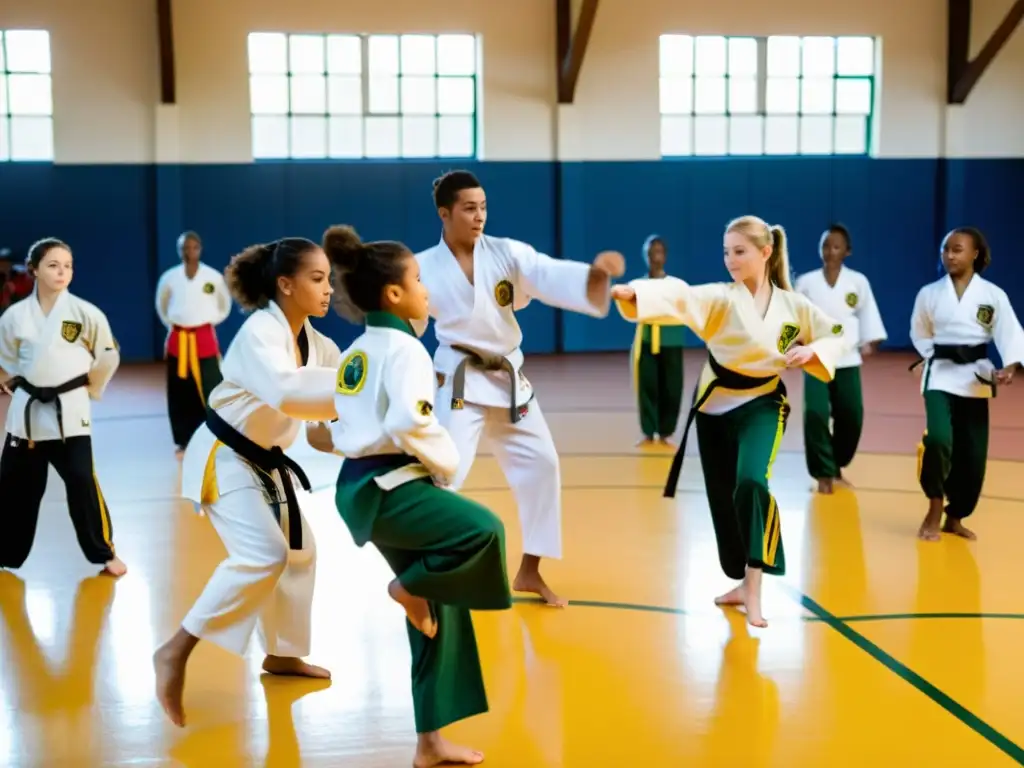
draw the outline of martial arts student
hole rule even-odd
[[[974,512],[982,490],[987,460],[989,428],[989,398],[996,396],[997,386],[1011,384],[1015,370],[1024,362],[1024,332],[1004,290],[980,276],[991,261],[991,252],[982,232],[972,227],[959,227],[948,233],[942,242],[941,259],[947,275],[921,289],[916,298],[911,319],[911,340],[924,363],[921,388],[926,410],[926,428],[919,448],[918,468],[920,485],[929,502],[929,508],[918,534],[923,541],[939,541],[940,531],[975,540],[976,535],[961,522]],[[994,343],[1004,367],[997,371],[988,357],[990,343]]]
[[[677,322],[662,323],[638,323],[631,352],[642,437],[637,445],[652,444],[656,438],[663,444],[670,444],[669,439],[677,427],[682,400],[683,378],[683,325]],[[660,279],[666,276],[665,268],[667,249],[663,238],[651,234],[644,243],[642,253],[648,269],[647,279]]]
[[[337,484],[337,508],[358,546],[373,542],[395,574],[387,593],[405,609],[412,656],[412,695],[418,740],[414,768],[454,763],[475,765],[484,761],[482,752],[449,743],[439,733],[444,726],[489,710],[470,610],[502,610],[512,606],[505,561],[504,527],[499,518],[481,505],[447,489],[459,469],[459,455],[453,439],[439,422],[434,409],[435,377],[431,358],[409,322],[428,318],[428,294],[415,257],[404,245],[394,242],[362,243],[352,227],[334,226],[324,234],[324,248],[336,271],[336,293],[347,297],[346,319],[366,324],[365,332],[344,351],[337,378],[335,405],[338,419],[331,427],[333,447],[345,457]]]
[[[227,318],[231,309],[231,297],[222,275],[216,270],[200,261],[202,245],[198,235],[193,232],[184,232],[178,239],[177,247],[182,263],[164,272],[158,282],[156,292],[156,310],[159,318],[168,331],[165,347],[168,411],[173,440],[179,452],[183,451],[192,435],[205,419],[207,402],[212,391],[221,382],[220,353],[215,328]]]
[[[303,421],[329,421],[335,419],[333,392],[341,352],[333,342],[312,328],[307,318],[326,315],[331,303],[330,264],[319,245],[303,238],[285,238],[272,243],[253,246],[233,258],[225,273],[229,290],[242,309],[251,312],[230,345],[222,364],[224,380],[210,395],[206,421],[194,434],[183,457],[182,494],[209,516],[229,555],[218,567],[176,634],[154,654],[157,698],[172,721],[182,727],[185,721],[182,698],[187,660],[201,638],[242,656],[256,628],[266,655],[262,668],[268,673],[329,678],[329,671],[302,661],[310,650],[311,605],[315,575],[315,546],[312,532],[299,509],[294,480],[309,491],[309,482],[299,465],[283,453],[294,441]]]
[[[111,517],[95,472],[91,436],[91,399],[99,400],[119,365],[121,358],[106,315],[98,308],[67,291],[73,276],[73,258],[69,246],[56,238],[44,238],[31,246],[27,260],[35,278],[35,289],[29,297],[11,306],[0,318],[0,364],[3,392],[12,396],[6,419],[7,434],[0,461],[0,568],[19,569],[27,559],[34,542],[40,506],[46,488],[49,464],[53,466],[65,484],[68,508],[82,552],[90,563],[103,564],[105,573],[121,577],[128,569],[115,553]]]
[[[523,373],[522,332],[514,315],[534,298],[551,306],[604,318],[609,310],[610,278],[625,273],[624,257],[616,252],[600,252],[592,265],[552,258],[519,241],[483,235],[488,203],[479,181],[468,171],[452,171],[434,181],[434,202],[444,229],[439,244],[418,254],[422,280],[431,295],[430,310],[439,344],[433,360],[439,393],[437,415],[457,444],[461,463],[452,485],[458,491],[472,468],[481,434],[485,434],[517,501],[522,530],[523,558],[512,589],[539,594],[548,605],[564,607],[567,603],[550,589],[539,572],[540,559],[562,557],[560,478],[559,461],[554,442],[531,385]],[[414,327],[422,335],[428,321],[417,321]]]
[[[827,384],[804,372],[803,431],[808,472],[816,480],[818,493],[832,494],[835,483],[847,484],[841,472],[853,461],[862,431],[864,414],[860,369],[864,357],[874,352],[887,335],[867,277],[843,264],[853,248],[848,228],[834,223],[820,236],[820,251],[823,268],[798,277],[794,289],[806,296],[827,314],[842,324],[851,350],[837,363],[833,380]]]
[[[643,322],[672,318],[685,322],[708,346],[709,358],[695,390],[691,410],[665,487],[665,497],[674,496],[682,465],[689,425],[695,419],[703,474],[722,567],[727,576],[744,582],[715,600],[718,605],[744,605],[750,625],[767,627],[761,611],[762,572],[784,576],[785,560],[779,507],[767,483],[786,425],[790,408],[781,375],[785,368],[801,368],[825,382],[833,378],[836,362],[846,353],[848,345],[841,325],[791,288],[784,230],[753,216],[744,216],[729,223],[724,239],[725,265],[734,282],[691,286],[676,278],[635,281],[612,289],[620,312],[626,319]]]

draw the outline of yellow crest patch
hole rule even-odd
[[[451,410],[462,410],[464,407],[464,400],[460,398],[453,398],[451,402]]]
[[[777,348],[780,353],[785,353],[799,335],[800,331],[800,327],[792,323],[784,323],[777,342]]]
[[[506,279],[502,279],[495,287],[494,292],[495,298],[499,306],[506,307],[512,304],[514,297],[514,289],[512,283]]]
[[[204,293],[209,294],[213,294],[215,291],[215,285],[211,282],[207,282],[203,287]]]
[[[846,294],[845,299],[846,304],[851,308],[855,308],[857,305],[859,300],[857,294],[853,292],[849,292],[851,293]]]
[[[83,327],[81,323],[72,321],[63,321],[61,328],[61,337],[66,341],[70,343],[77,341],[81,334]]]
[[[367,357],[364,352],[358,350],[349,354],[339,367],[336,385],[336,393],[344,395],[354,395],[361,391],[365,383],[368,373]]]
[[[832,325],[831,332],[834,335],[841,335],[843,332],[843,326],[840,324]]]
[[[432,404],[426,401],[420,400],[417,404],[417,411],[420,415],[425,417],[430,415],[433,410]]]
[[[992,326],[994,319],[994,308],[990,305],[979,305],[976,314],[977,321],[983,326],[987,328]]]

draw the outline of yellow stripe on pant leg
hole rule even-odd
[[[787,412],[789,406],[785,397],[783,397],[779,409],[777,428],[771,452],[766,470],[766,479],[770,480],[773,465],[776,459],[784,434]]]
[[[104,543],[113,551],[113,545],[111,532],[112,528],[109,516],[109,512],[94,468],[92,474],[94,481],[95,489],[97,496],[100,509],[101,525],[101,532]]]
[[[924,440],[927,436],[928,433],[926,428],[923,433],[921,441],[917,445],[916,449],[917,467],[917,474],[918,482],[921,483],[923,474],[923,461],[925,450]]]
[[[769,566],[774,566],[781,535],[781,520],[777,503],[773,495],[769,495],[769,506],[768,521],[765,528],[765,534],[763,538],[763,555],[762,559],[765,564]]]

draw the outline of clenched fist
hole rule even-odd
[[[599,270],[612,277],[621,277],[625,272],[625,258],[621,253],[614,251],[605,251],[598,254],[593,261],[593,268]]]

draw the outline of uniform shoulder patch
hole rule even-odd
[[[61,327],[61,337],[66,341],[70,343],[76,342],[82,333],[83,325],[82,323],[73,321],[63,321]]]
[[[787,322],[783,324],[777,343],[777,348],[780,353],[785,353],[799,335],[800,331],[800,326]]]
[[[992,327],[994,320],[994,306],[984,304],[978,306],[976,314],[977,321],[983,326],[987,328]]]
[[[514,291],[513,284],[507,279],[503,279],[496,284],[494,291],[495,299],[500,307],[506,307],[512,304],[514,297]]]
[[[368,374],[368,366],[366,354],[360,350],[356,350],[348,355],[341,364],[338,371],[336,386],[336,393],[343,395],[354,395],[360,392],[364,385]]]
[[[213,294],[215,291],[215,287],[212,282],[208,282],[204,284],[203,289],[204,293],[209,294]]]
[[[422,400],[417,402],[417,411],[420,415],[425,417],[430,415],[433,411],[433,407],[431,403],[424,400]]]
[[[850,292],[846,294],[845,299],[846,304],[851,308],[855,308],[857,305],[859,300],[858,295],[854,292]]]
[[[840,324],[834,324],[831,329],[831,333],[834,335],[841,335],[843,332],[843,326]]]

